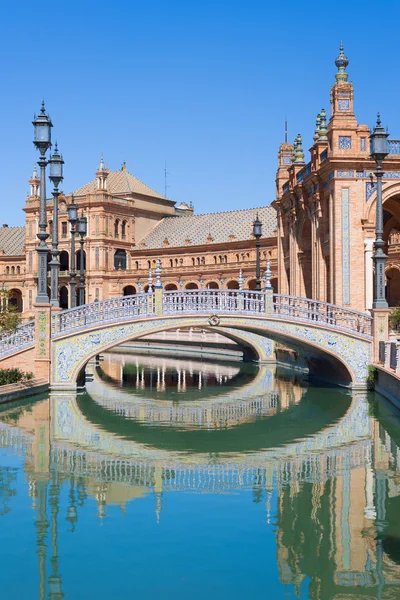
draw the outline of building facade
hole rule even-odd
[[[102,158],[94,179],[73,193],[79,214],[87,218],[88,234],[85,239],[84,264],[86,283],[86,302],[147,291],[149,286],[149,271],[155,269],[157,258],[161,260],[163,286],[166,290],[207,288],[212,289],[238,289],[240,270],[244,279],[244,289],[255,289],[256,250],[253,232],[253,221],[257,213],[263,224],[263,235],[260,241],[262,270],[265,270],[266,260],[270,258],[273,275],[272,284],[277,288],[276,271],[277,260],[276,247],[276,211],[272,206],[200,215],[194,215],[193,207],[185,203],[179,205],[157,193],[128,172],[125,163],[119,171],[109,172]],[[25,227],[9,227],[5,224],[0,230],[0,284],[11,291],[14,303],[26,319],[31,317],[36,296],[38,261],[36,249],[39,214],[40,181],[35,167],[30,181],[30,191],[25,204]],[[59,198],[59,214],[58,231],[60,256],[59,301],[62,308],[70,307],[71,232],[66,205],[72,201],[72,195],[61,194]],[[48,233],[52,232],[53,202],[51,198],[47,201]],[[76,236],[76,270],[80,269],[79,236]],[[51,246],[51,235],[48,240],[49,250]]]
[[[354,89],[346,71],[349,62],[341,44],[339,57],[335,61],[337,71],[330,95],[331,113],[329,123],[324,109],[317,115],[313,144],[310,150],[310,160],[306,163],[300,133],[292,144],[284,143],[279,147],[276,183],[277,196],[275,204],[278,215],[278,269],[279,291],[286,294],[311,298],[363,311],[372,308],[373,280],[373,244],[375,236],[376,187],[375,164],[370,157],[370,130],[367,125],[358,124],[354,110]],[[387,246],[386,288],[389,303],[392,307],[400,302],[400,264],[399,260],[400,204],[400,140],[389,140],[389,154],[383,164],[384,175],[383,180],[384,235]]]

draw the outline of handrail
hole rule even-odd
[[[327,303],[309,299],[280,294],[273,294],[271,305],[266,302],[267,293],[249,290],[179,290],[163,291],[161,305],[156,309],[156,293],[143,293],[100,301],[60,312],[52,316],[52,337],[56,337],[65,333],[75,331],[98,324],[118,322],[136,317],[143,318],[156,315],[169,315],[218,314],[246,314],[250,316],[263,316],[285,320],[289,319],[349,332],[372,339],[372,317],[368,314]]]
[[[122,320],[128,320],[133,317],[145,317],[154,315],[154,293],[141,293],[136,295],[118,297],[95,302],[74,308],[65,310],[52,316],[51,331],[51,336],[54,337],[65,332],[74,331],[93,325],[104,323],[120,322]]]
[[[25,323],[18,325],[15,331],[6,333],[0,336],[0,356],[4,356],[11,353],[33,345],[35,340],[35,321],[32,320]]]

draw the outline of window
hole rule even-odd
[[[11,268],[11,274],[14,275],[15,273],[15,268],[13,265]]]
[[[361,138],[360,139],[360,150],[362,151],[366,151],[366,139],[367,138],[363,137]]]
[[[122,270],[126,270],[127,266],[127,258],[126,251],[121,249],[116,250],[116,251],[114,255],[114,265],[115,269]]]
[[[151,267],[151,262],[149,259],[147,262],[148,269],[152,268]]]
[[[5,270],[6,274],[8,275],[10,272],[10,268],[8,265]]]
[[[171,269],[173,266],[173,260],[171,259],[169,261]]]
[[[63,221],[61,224],[61,230],[62,238],[66,238],[67,236],[67,221]]]
[[[100,258],[99,247],[96,247],[95,250],[95,269],[99,269],[99,260]]]
[[[122,224],[122,239],[126,239],[126,225],[127,225],[126,221],[123,221]]]
[[[16,270],[17,274],[20,274],[20,266],[17,266]]]
[[[192,260],[192,266],[195,266],[195,259],[193,256],[191,260]]]
[[[140,264],[139,261],[135,261],[135,265],[136,269],[139,269],[140,268]]]
[[[116,219],[114,225],[114,237],[117,238],[119,237],[119,219]]]

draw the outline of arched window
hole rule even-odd
[[[127,222],[125,221],[122,222],[121,231],[122,235],[122,239],[126,239],[126,228]]]
[[[153,267],[156,267],[156,261],[154,258],[152,262],[153,262]]]
[[[196,258],[192,257],[192,266],[195,266],[195,259]]]
[[[60,308],[65,309],[69,308],[68,307],[68,288],[65,286],[61,286],[59,294],[59,298]]]
[[[115,269],[126,270],[127,266],[127,258],[126,251],[121,249],[118,249],[114,254],[114,265]]]
[[[173,259],[171,259],[169,260],[170,266],[171,269],[173,266]]]
[[[114,237],[117,238],[119,237],[119,223],[120,223],[119,219],[116,219],[114,223]]]
[[[17,312],[22,312],[23,310],[23,305],[22,294],[20,290],[16,289],[12,289],[10,293],[11,293],[11,296],[9,300],[9,305],[14,306],[15,306]]]
[[[16,269],[17,274],[19,275],[20,273],[20,266],[17,266]]]
[[[123,288],[123,294],[124,296],[128,296],[133,295],[137,293],[135,286],[131,285],[128,285]]]
[[[67,251],[62,251],[60,254],[59,258],[60,262],[60,271],[68,271],[69,269],[69,255]]]
[[[148,269],[152,268],[151,267],[151,262],[149,259],[147,262]]]
[[[203,257],[205,256],[201,257],[201,265],[205,265],[205,257]]]
[[[240,262],[240,259],[239,254],[236,254],[236,261],[239,262]]]
[[[227,256],[228,255],[224,255],[224,262],[226,265],[228,261]]]
[[[214,264],[217,264],[217,256],[212,257],[214,258]]]
[[[178,260],[176,257],[175,262],[175,267],[179,266],[178,265]]]
[[[10,268],[8,265],[5,270],[6,274],[8,275],[10,272]]]
[[[223,264],[224,261],[224,257],[220,255],[219,258],[220,264]]]
[[[197,265],[200,266],[200,257],[197,257]]]
[[[11,268],[11,274],[14,275],[15,273],[15,268],[13,265]]]

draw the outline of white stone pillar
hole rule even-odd
[[[370,238],[366,238],[364,241],[365,270],[365,306],[366,310],[372,309],[373,299],[373,263],[372,259],[374,239]]]

